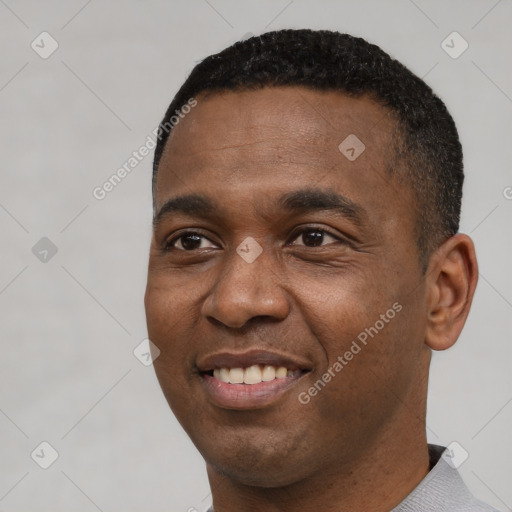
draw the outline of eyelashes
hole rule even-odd
[[[187,231],[165,242],[164,246],[164,250],[169,251],[173,249],[176,249],[188,252],[199,249],[203,248],[205,247],[193,247],[195,245],[199,242],[200,246],[202,245],[202,239],[208,241],[213,245],[217,245],[215,243],[210,241],[206,236],[198,232],[194,231]],[[175,246],[180,241],[182,248],[176,248]]]
[[[295,231],[290,237],[287,245],[310,248],[323,247],[336,243],[350,245],[349,241],[343,237],[323,227],[308,226]],[[162,249],[167,252],[173,251],[192,252],[203,249],[218,249],[220,246],[208,238],[205,234],[198,230],[188,230],[180,233],[165,241]],[[299,239],[303,243],[293,243]],[[322,243],[327,239],[327,244]]]

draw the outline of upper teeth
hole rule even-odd
[[[243,369],[245,368],[225,368],[215,369],[213,372],[214,377],[222,382],[236,384],[257,384],[262,382],[271,381],[276,378],[281,379],[293,374],[297,372],[289,370],[285,367],[277,367],[269,365],[262,366],[258,365],[254,365]]]

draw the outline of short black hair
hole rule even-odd
[[[189,100],[202,92],[213,92],[251,90],[267,87],[299,86],[322,91],[338,91],[353,97],[368,96],[385,107],[396,122],[394,137],[393,161],[389,163],[389,170],[400,169],[401,175],[405,176],[415,195],[417,210],[417,243],[424,270],[430,255],[444,240],[458,233],[464,176],[462,150],[455,124],[445,105],[425,82],[377,46],[357,37],[333,31],[301,29],[287,29],[267,33],[237,42],[219,53],[209,56],[196,65],[172,101],[159,127],[153,167],[153,198],[155,190],[159,162],[170,133],[175,124],[170,121]]]

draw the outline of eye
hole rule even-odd
[[[331,234],[327,231],[323,229],[311,227],[302,230],[296,238],[292,241],[291,245],[303,245],[307,247],[311,247],[324,246],[334,242],[342,242],[344,240]],[[295,242],[299,239],[299,243]]]
[[[198,249],[213,248],[217,248],[217,246],[207,238],[199,233],[195,232],[186,232],[177,236],[166,242],[165,246],[165,250],[176,249],[184,251],[190,251]]]

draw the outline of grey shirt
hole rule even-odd
[[[431,470],[412,492],[395,508],[390,512],[498,512],[498,511],[474,498],[462,480],[457,470],[448,461],[448,457],[442,457],[445,448],[437,445],[429,445],[430,464]],[[207,512],[214,512],[212,507]]]
[[[431,470],[412,492],[397,506],[390,512],[499,512],[493,508],[477,500],[470,492],[461,478],[457,470],[448,462],[449,458],[447,456],[442,456],[446,449],[436,445],[429,445],[429,450],[431,465]]]

